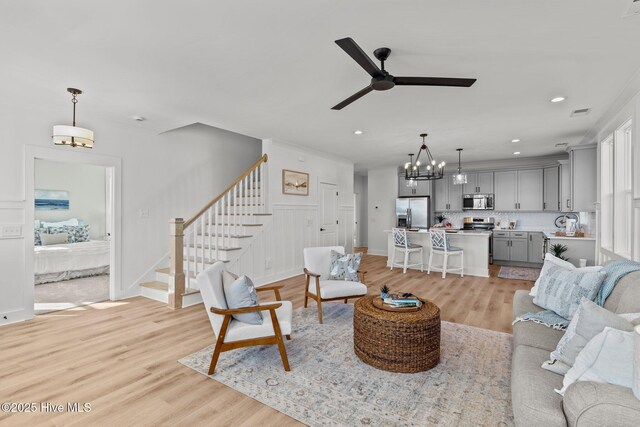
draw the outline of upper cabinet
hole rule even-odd
[[[530,169],[532,170],[508,171],[495,172],[495,182],[494,186],[495,190],[495,210],[510,211],[518,210],[529,211],[539,211],[543,210],[543,169]]]
[[[571,175],[571,194],[570,199],[571,211],[578,212],[591,212],[595,211],[597,181],[596,173],[597,169],[597,152],[595,146],[589,146],[585,148],[579,147],[573,147],[570,152],[570,156],[569,160]]]
[[[479,173],[467,173],[467,184],[463,184],[463,194],[490,194],[494,193],[494,172],[481,172]]]
[[[544,199],[543,210],[548,211],[560,211],[560,202],[559,169],[558,165],[553,167],[544,168]]]
[[[398,197],[414,197],[431,196],[431,181],[417,181],[417,185],[414,187],[407,187],[407,180],[405,180],[405,175],[403,173],[398,176]]]
[[[571,166],[569,160],[563,160],[559,161],[560,165],[559,169],[560,173],[559,182],[560,180],[560,208],[561,212],[571,212]]]
[[[463,185],[459,185],[453,184],[452,175],[446,174],[443,178],[435,181],[435,211],[462,211],[462,205]]]

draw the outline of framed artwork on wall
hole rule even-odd
[[[62,190],[48,190],[36,189],[34,194],[35,204],[35,210],[69,210],[69,192]]]
[[[292,195],[309,196],[309,174],[307,173],[294,171],[283,169],[282,174],[282,194]]]

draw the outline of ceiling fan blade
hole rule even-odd
[[[367,94],[373,90],[372,86],[368,86],[363,89],[346,99],[339,103],[333,107],[331,108],[334,110],[340,110],[358,99]]]
[[[394,83],[397,85],[414,85],[437,86],[469,87],[473,85],[476,81],[476,79],[455,78],[437,77],[394,77]]]
[[[348,37],[347,38],[336,40],[335,43],[339,46],[350,56],[368,73],[373,77],[379,76],[383,74],[380,69],[352,38]]]

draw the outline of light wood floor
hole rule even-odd
[[[69,402],[91,402],[92,409],[90,413],[34,414],[9,414],[0,412],[0,425],[16,426],[23,425],[150,425],[237,425],[244,426],[267,425],[300,425],[296,421],[236,391],[178,364],[176,360],[213,343],[213,335],[202,305],[173,312],[157,302],[139,297],[123,301],[102,303],[70,310],[39,316],[35,320],[0,328],[0,402],[48,402],[65,405]],[[506,332],[511,332],[511,304],[515,290],[531,288],[532,282],[498,279],[499,266],[491,266],[491,278],[463,277],[450,274],[443,281],[437,273],[427,274],[411,270],[404,276],[400,270],[389,271],[385,266],[386,258],[367,255],[362,263],[367,275],[370,293],[378,293],[381,284],[389,284],[393,290],[409,291],[431,300],[440,306],[443,320]],[[283,298],[293,301],[294,307],[301,307],[303,300],[304,276],[298,276],[284,281]]]

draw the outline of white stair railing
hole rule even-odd
[[[266,200],[264,190],[259,184],[264,183],[265,169],[268,158],[266,153],[224,191],[205,206],[196,214],[187,220],[178,217],[171,220],[171,250],[169,292],[169,307],[174,308],[182,308],[182,296],[188,289],[189,279],[201,272],[209,265],[219,260],[231,248],[232,239],[237,238],[243,231],[244,219],[264,209]]]

